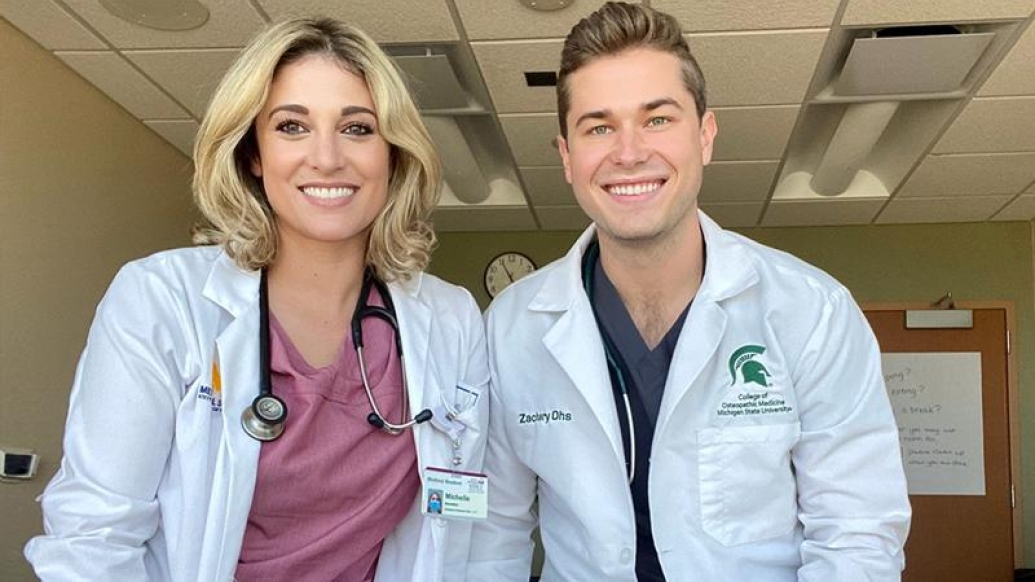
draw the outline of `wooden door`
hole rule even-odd
[[[944,495],[911,495],[913,521],[906,548],[906,569],[903,576],[904,582],[1007,582],[1013,580],[1014,560],[1014,517],[1011,472],[1011,400],[1008,388],[1007,313],[1005,309],[979,309],[973,311],[973,329],[906,329],[904,309],[866,309],[866,314],[884,353],[909,352],[979,352],[981,365],[985,492],[984,496]]]

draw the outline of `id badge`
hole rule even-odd
[[[474,520],[486,518],[488,505],[488,478],[485,474],[456,471],[435,467],[427,467],[424,472],[422,492],[422,513],[447,519],[459,519]]]

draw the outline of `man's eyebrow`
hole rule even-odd
[[[575,124],[576,128],[584,121],[592,119],[605,119],[611,115],[611,111],[607,109],[602,109],[600,110],[595,110],[587,112],[578,117]]]
[[[680,110],[684,110],[682,106],[677,100],[668,97],[664,97],[647,102],[640,107],[642,111],[650,112],[667,105],[675,107]],[[612,115],[612,111],[608,109],[591,110],[583,114],[577,118],[575,125],[577,127],[584,121],[592,119],[605,119]]]
[[[670,105],[675,107],[680,110],[683,110],[682,105],[677,101],[671,98],[661,98],[647,102],[643,107],[643,111],[652,111],[666,105]]]

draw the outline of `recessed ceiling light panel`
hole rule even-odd
[[[205,24],[209,18],[209,10],[196,0],[99,0],[101,5],[111,13],[121,19],[134,24],[158,30],[169,31],[182,31],[196,29]]]

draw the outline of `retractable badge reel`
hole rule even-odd
[[[442,395],[431,419],[432,426],[449,437],[452,444],[452,468],[425,466],[423,484],[423,497],[426,501],[422,506],[423,513],[444,519],[475,520],[487,518],[488,477],[483,474],[458,470],[464,462],[461,452],[463,434],[467,427],[461,418],[462,414],[476,405],[479,393],[458,385],[452,405]]]

